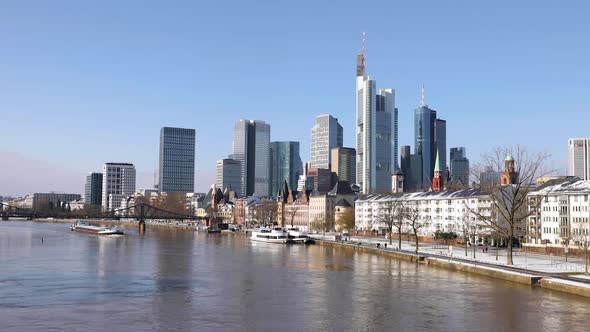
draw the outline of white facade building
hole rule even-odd
[[[568,140],[568,176],[576,176],[583,180],[590,180],[590,138],[573,138]]]
[[[488,227],[482,221],[476,221],[476,217],[469,209],[477,211],[484,215],[490,216],[492,203],[488,195],[476,189],[467,190],[411,193],[392,195],[370,195],[355,201],[355,227],[359,230],[379,231],[383,235],[388,229],[387,225],[380,219],[383,209],[387,207],[390,202],[401,199],[407,207],[419,209],[422,215],[419,221],[425,225],[420,231],[420,235],[434,235],[435,231],[461,233],[463,220],[469,217],[470,223],[477,227],[477,234],[482,235],[489,233]]]
[[[581,180],[576,177],[570,177],[566,179],[559,179],[550,181],[543,186],[529,194],[529,208],[538,210],[528,217],[527,232],[528,243],[536,244],[549,244],[560,245],[566,243],[576,243],[581,237],[590,235],[590,181]]]
[[[136,186],[136,171],[134,165],[130,163],[105,163],[103,166],[103,177],[102,200],[102,207],[103,211],[112,211],[120,208],[121,202],[124,199],[134,194]]]

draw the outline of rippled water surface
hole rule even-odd
[[[254,243],[243,237],[230,235],[205,235],[186,231],[149,228],[142,238],[134,228],[128,228],[126,236],[109,238],[68,231],[68,224],[0,221],[0,331],[333,331],[410,331],[417,330],[440,331],[587,331],[590,302],[583,298],[521,285],[359,253],[348,252],[317,246],[290,246]]]

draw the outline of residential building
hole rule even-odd
[[[110,162],[103,165],[103,177],[102,200],[101,204],[103,211],[112,211],[118,209],[121,203],[121,200],[134,194],[136,186],[136,171],[134,165],[130,163],[114,163]]]
[[[103,175],[102,173],[92,172],[86,178],[84,200],[86,205],[100,206],[102,202],[102,189]]]
[[[271,170],[270,174],[271,182],[271,196],[276,196],[279,192],[282,184],[286,181],[290,188],[297,188],[299,177],[303,174],[302,165],[299,150],[299,142],[287,141],[285,142],[272,142],[270,148],[271,152],[270,157]]]
[[[590,236],[590,181],[574,176],[550,180],[528,193],[528,209],[533,212],[527,219],[527,243],[534,245],[551,245],[562,247],[566,242],[573,246],[581,241],[586,241]]]
[[[343,146],[343,127],[338,123],[338,119],[328,114],[324,115],[320,115],[316,117],[316,123],[311,131],[311,147],[310,151],[311,157],[311,167],[329,169],[331,164],[331,150],[334,148]]]
[[[236,160],[230,159],[223,159],[217,161],[216,176],[216,187],[224,189],[228,188],[230,190],[237,191],[241,190],[241,162]]]
[[[195,129],[164,127],[160,129],[160,139],[158,188],[160,192],[194,192],[195,158]]]
[[[388,225],[380,218],[384,209],[389,207],[391,203],[397,200],[403,201],[406,207],[419,209],[421,214],[419,222],[424,225],[418,235],[433,236],[436,231],[461,233],[462,223],[466,218],[477,228],[478,242],[484,237],[489,236],[489,227],[483,222],[478,220],[474,214],[470,213],[470,209],[485,216],[491,216],[492,202],[488,195],[477,189],[464,189],[466,190],[420,192],[383,195],[371,195],[358,199],[355,203],[355,223],[357,230],[377,231],[380,235],[388,233]]]
[[[457,184],[465,188],[469,187],[469,176],[470,172],[469,161],[466,156],[466,151],[465,147],[455,147],[450,149],[450,178],[452,183]]]
[[[573,138],[568,140],[568,176],[576,176],[584,180],[590,180],[590,138]]]
[[[270,196],[270,126],[263,121],[239,119],[235,124],[234,131],[233,154],[233,158],[241,162],[241,187],[237,192],[239,197],[252,195],[265,196]]]
[[[331,150],[331,172],[335,173],[341,181],[346,181],[352,184],[356,182],[356,150],[352,148],[342,147],[338,147]]]
[[[356,170],[357,182],[363,195],[381,191],[389,191],[391,187],[391,176],[396,166],[397,155],[395,155],[397,146],[392,150],[391,144],[397,142],[397,132],[396,123],[394,89],[381,89],[377,93],[376,82],[370,79],[365,70],[365,56],[364,52],[357,54],[356,87],[356,161],[357,165]]]
[[[343,181],[338,181],[331,191],[323,194],[312,193],[309,198],[309,212],[308,214],[310,227],[319,230],[331,230],[335,229],[335,224],[336,206],[341,200],[345,200],[350,206],[354,207],[355,201],[354,202],[355,194],[352,190],[350,183]]]

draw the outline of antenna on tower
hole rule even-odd
[[[422,83],[421,98],[421,107],[422,107],[426,106],[425,101],[425,92],[424,83]]]
[[[362,37],[362,49],[363,65],[365,65],[366,57],[366,34],[367,33],[363,32]]]

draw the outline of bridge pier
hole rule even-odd
[[[3,221],[7,221],[8,219],[8,215],[6,214],[2,214],[1,220],[2,218]]]
[[[145,221],[142,219],[140,219],[139,224],[139,231],[140,235],[144,235],[145,234],[146,226]]]

